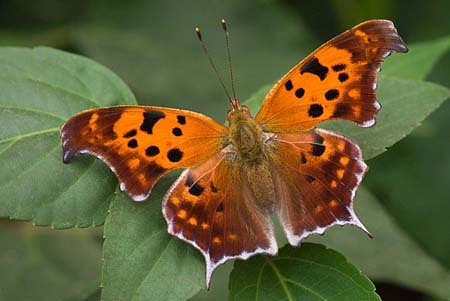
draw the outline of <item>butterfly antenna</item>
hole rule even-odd
[[[226,94],[230,102],[232,102],[232,99],[220,75],[219,74],[217,69],[212,59],[202,38],[202,35],[199,27],[195,27],[195,31],[202,47],[205,53],[208,58],[211,65],[216,75]]]
[[[229,66],[231,82],[232,91],[233,95],[233,99],[238,99],[236,98],[235,85],[234,76],[233,72],[231,56],[229,41],[229,34],[225,20],[226,19],[221,19],[221,24],[226,36],[226,44],[228,56]]]

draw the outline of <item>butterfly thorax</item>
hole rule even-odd
[[[252,117],[247,107],[243,106],[239,106],[239,108],[234,108],[230,110],[228,115],[229,127],[229,139],[230,141],[236,149],[238,159],[243,161],[248,164],[253,165],[260,163],[263,159],[263,133],[261,128]]]

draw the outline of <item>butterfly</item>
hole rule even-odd
[[[270,217],[273,212],[277,215],[290,244],[297,247],[305,237],[315,233],[320,234],[333,225],[352,224],[369,233],[353,211],[353,198],[367,168],[358,145],[354,141],[340,134],[315,127],[322,122],[335,119],[351,121],[363,127],[373,126],[380,107],[375,94],[377,73],[383,60],[392,52],[407,52],[407,48],[390,20],[371,20],[362,23],[333,38],[296,65],[274,85],[265,98],[259,112],[253,117],[248,108],[236,99],[230,99],[231,107],[227,115],[229,125],[225,126],[202,114],[180,109],[149,106],[121,106],[91,109],[77,114],[69,119],[61,128],[63,160],[66,164],[78,153],[91,154],[106,162],[119,179],[121,190],[127,192],[134,201],[142,201],[147,198],[158,179],[174,169],[185,169],[167,192],[163,200],[162,211],[168,225],[168,232],[192,245],[202,253],[206,262],[206,284],[208,288],[214,269],[227,260],[236,258],[245,259],[253,255],[263,253],[275,255],[278,249]]]

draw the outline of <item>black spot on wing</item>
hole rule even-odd
[[[312,151],[312,155],[317,156],[321,156],[325,151],[325,146],[320,144],[314,144],[313,147]]]
[[[137,131],[134,129],[132,130],[131,130],[125,134],[124,133],[123,138],[129,138],[133,137],[137,135]]]
[[[130,148],[135,148],[139,145],[138,144],[136,139],[131,139],[130,141],[129,139],[128,146]]]
[[[312,104],[309,109],[308,111],[308,115],[311,117],[315,118],[320,117],[323,113],[323,107],[319,104]]]
[[[182,136],[183,134],[181,128],[177,127],[176,127],[172,129],[172,134],[175,136]]]
[[[174,149],[169,150],[167,154],[167,158],[172,162],[178,162],[182,159],[183,155],[183,153],[180,149],[176,148],[172,148]]]
[[[315,134],[314,138],[314,142],[312,150],[312,155],[317,156],[321,156],[325,151],[325,146],[323,145],[324,139],[323,137],[318,134]]]
[[[165,118],[165,114],[159,111],[155,111],[151,110],[153,111],[145,111],[143,114],[144,119],[140,127],[140,131],[141,130],[148,133],[149,134],[153,134],[153,128],[154,126],[160,119]]]
[[[155,146],[150,146],[145,150],[145,154],[150,157],[152,157],[157,155],[161,152],[160,151],[159,147]]]
[[[346,65],[344,64],[337,64],[332,66],[332,70],[336,72],[343,71],[346,67]]]
[[[186,120],[185,116],[179,115],[177,117],[177,122],[182,125],[186,124]]]
[[[328,90],[325,94],[325,97],[327,101],[333,100],[339,97],[339,91],[336,89],[332,89]]]
[[[302,88],[300,88],[295,91],[295,96],[300,99],[301,98],[304,96],[305,92],[306,91]]]
[[[193,184],[195,185],[190,186],[189,190],[187,191],[192,195],[199,196],[203,193],[204,189],[205,188],[197,183]]]
[[[291,80],[289,80],[285,83],[285,87],[287,91],[289,91],[293,89],[293,84]]]
[[[217,212],[223,212],[224,210],[224,206],[222,201],[217,208],[216,211]]]
[[[344,81],[348,80],[349,77],[347,73],[340,73],[338,76],[339,81],[342,82],[346,82]]]
[[[313,74],[317,76],[323,81],[326,77],[328,72],[328,68],[327,67],[322,65],[316,57],[313,57],[303,65],[300,71],[301,74],[308,73],[309,73]]]
[[[325,145],[318,144],[314,144],[312,153],[314,157],[315,156],[318,157],[322,156],[322,155],[325,151]]]

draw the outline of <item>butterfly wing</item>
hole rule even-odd
[[[376,81],[377,73],[384,58],[394,51],[401,52],[407,52],[407,48],[390,20],[372,20],[360,24],[344,32],[323,45],[284,75],[270,91],[266,97],[260,110],[255,118],[267,132],[291,132],[310,129],[322,121],[333,119],[341,119],[353,121],[364,127],[372,126],[375,122],[375,118],[380,106],[375,97]]]
[[[220,151],[223,146],[223,140],[227,133],[228,129],[206,116],[189,111],[156,107],[128,106],[112,107],[88,110],[80,113],[69,119],[61,128],[61,136],[63,148],[63,159],[66,164],[78,153],[86,153],[93,154],[107,163],[119,179],[121,189],[125,191],[137,202],[146,199],[157,180],[162,176],[173,169],[187,167],[203,162]]]
[[[260,208],[255,197],[251,191],[241,168],[232,157],[227,156],[226,149],[206,162],[194,167],[185,170],[169,191],[163,202],[163,212],[169,226],[170,233],[191,244],[201,251],[205,258],[206,264],[206,279],[208,287],[213,272],[217,266],[232,258],[238,258],[245,259],[254,254],[261,253],[276,254],[277,247],[268,211]]]
[[[357,144],[345,137],[325,130],[313,129],[292,134],[277,134],[274,143],[274,152],[269,152],[269,157],[276,196],[278,201],[278,212],[281,222],[290,244],[297,246],[303,238],[313,233],[323,233],[325,229],[335,224],[353,224],[368,232],[355,215],[352,203],[356,190],[366,170],[366,164],[363,162],[361,152]]]

